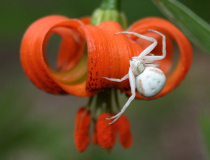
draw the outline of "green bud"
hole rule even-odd
[[[119,23],[122,27],[124,29],[128,28],[127,27],[127,21],[126,17],[124,13],[119,11],[118,9],[119,7],[119,3],[115,3],[114,4],[115,0],[105,0],[102,4],[100,8],[96,9],[93,13],[91,20],[91,24],[96,26],[100,24],[101,22],[108,21],[115,21]],[[109,2],[111,3],[108,3]]]

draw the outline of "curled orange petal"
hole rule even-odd
[[[163,71],[165,75],[168,75],[171,69],[173,62],[174,55],[173,44],[171,38],[169,36],[165,35],[166,37],[166,53],[167,53],[165,58],[161,60],[153,62],[156,64],[159,64],[159,67],[157,67]],[[159,34],[152,32],[146,32],[144,35],[146,36],[155,38],[157,40],[158,44],[151,52],[152,54],[157,55],[162,55],[162,36],[159,35]],[[152,42],[141,38],[138,38],[134,37],[135,42],[142,47],[143,50],[147,48],[148,46],[152,44]]]
[[[73,95],[78,96],[85,97],[94,95],[99,92],[90,92],[86,90],[86,69],[84,72],[84,65],[88,65],[84,63],[79,69],[75,69],[75,71],[71,72],[66,71],[62,73],[53,71],[50,66],[49,66],[45,57],[45,48],[50,35],[54,32],[60,35],[63,40],[61,43],[61,46],[58,61],[58,66],[60,70],[66,70],[70,69],[75,66],[82,57],[85,57],[81,54],[86,43],[83,32],[81,32],[79,28],[84,25],[81,21],[74,19],[69,19],[63,16],[54,15],[52,16],[48,16],[40,19],[35,22],[29,27],[24,35],[21,45],[21,62],[24,70],[30,80],[39,88],[45,91],[56,94],[63,93],[69,93]],[[77,79],[81,79],[81,74],[83,79],[84,80],[75,82]],[[75,39],[72,39],[72,31],[74,34]],[[63,82],[63,81],[67,81],[67,84]],[[71,84],[72,77],[74,78]],[[70,58],[65,59],[69,56]]]
[[[100,90],[104,88],[109,88],[113,87],[124,90],[128,90],[130,87],[128,79],[120,83],[107,80],[101,77],[121,78],[127,74],[128,74],[129,64],[129,60],[131,57],[139,55],[142,50],[140,46],[133,41],[128,38],[125,34],[119,34],[115,35],[115,33],[123,31],[122,27],[116,22],[112,21],[107,21],[100,24],[99,26],[85,25],[81,27],[84,31],[87,42],[88,52],[88,62],[87,85],[87,90],[90,91]]]
[[[91,18],[88,16],[84,16],[86,17],[81,17],[80,20],[81,21],[85,24],[90,24]]]
[[[176,42],[179,50],[179,55],[178,64],[177,64],[175,69],[174,70],[167,78],[166,84],[162,91],[157,95],[151,98],[146,98],[141,95],[137,92],[136,98],[141,99],[152,99],[157,98],[163,96],[171,91],[180,84],[183,79],[184,79],[190,68],[192,61],[192,50],[191,45],[187,38],[171,23],[169,21],[159,18],[152,17],[150,18],[146,18],[139,21],[138,21],[131,26],[128,30],[132,32],[136,32],[142,34],[146,33],[147,31],[145,30],[150,29],[156,30],[168,36]],[[127,92],[127,94],[131,95],[130,91]],[[135,39],[135,36],[130,38]],[[166,54],[170,54],[170,51],[169,53]],[[163,60],[160,61],[164,61],[164,58]]]
[[[60,45],[57,62],[57,67],[59,71],[68,70],[72,69],[79,61],[81,58],[83,54],[84,48],[84,43],[81,43],[79,40],[79,36],[76,41],[75,38],[77,35],[74,30],[71,30],[67,28],[63,27],[56,27],[58,28],[54,28],[53,31],[58,34],[62,37],[62,41]],[[90,22],[90,17],[86,16],[88,17],[84,17],[80,18],[80,22],[81,21],[85,24],[89,24]]]

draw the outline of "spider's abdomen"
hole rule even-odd
[[[152,67],[146,67],[144,71],[139,75],[136,78],[136,84],[138,92],[145,97],[152,97],[158,94],[163,88],[165,86],[166,78],[164,74],[160,69]]]

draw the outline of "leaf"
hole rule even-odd
[[[154,2],[161,11],[188,37],[193,44],[204,50],[210,54],[210,25],[205,21],[188,8],[176,0],[153,0]]]

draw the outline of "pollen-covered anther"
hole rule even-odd
[[[89,130],[91,119],[91,115],[89,111],[87,112],[85,108],[86,107],[82,107],[82,109],[81,107],[77,113],[76,118],[76,122],[74,135],[75,139],[75,143],[78,151],[81,152],[85,151],[87,146],[89,145],[90,138],[89,135]]]
[[[97,133],[96,133],[98,145],[102,148],[105,148],[109,150],[113,147],[116,141],[116,131],[114,127],[114,125],[107,125],[107,120],[104,119],[107,118],[111,117],[112,116],[107,113],[102,113],[98,118],[96,125]]]
[[[123,115],[113,124],[116,126],[117,133],[118,131],[120,141],[122,146],[124,146],[122,147],[126,149],[130,147],[131,147],[131,146],[133,142],[132,133],[131,135],[130,127],[130,123],[127,117]]]

